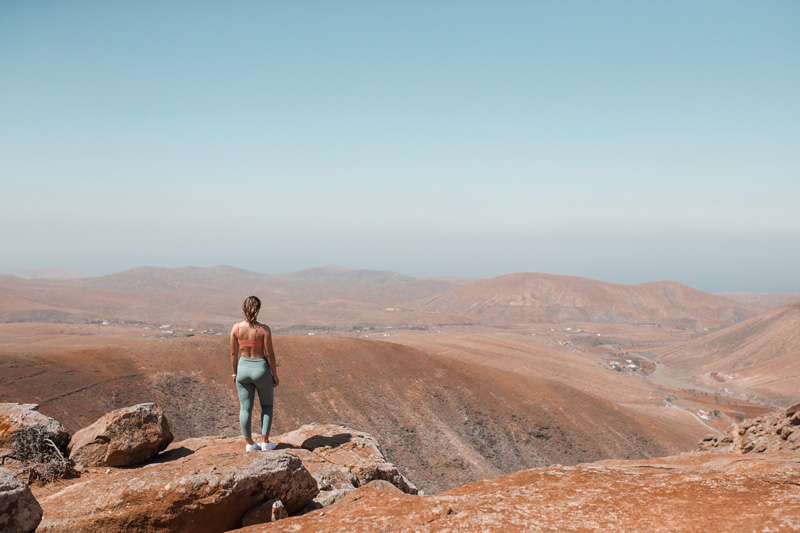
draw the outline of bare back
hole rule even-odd
[[[257,322],[251,326],[248,322],[243,321],[236,324],[233,328],[231,342],[238,344],[239,352],[242,357],[253,358],[261,358],[266,355],[265,348],[265,341],[266,333],[263,325]]]

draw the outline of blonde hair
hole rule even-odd
[[[244,302],[242,308],[244,316],[247,322],[251,325],[255,324],[261,306],[261,302],[259,298],[255,296],[249,296]]]

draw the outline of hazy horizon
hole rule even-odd
[[[800,5],[795,2],[547,3],[521,2],[287,3],[93,3],[43,4],[9,1],[0,5],[0,66],[7,75],[0,87],[0,270],[63,268],[97,276],[145,265],[168,267],[231,265],[263,273],[289,272],[329,264],[410,274],[492,277],[521,270],[573,275],[618,283],[673,280],[710,292],[800,292],[800,33]]]
[[[371,269],[354,266],[346,266],[338,264],[314,265],[295,270],[277,271],[261,271],[230,264],[216,264],[212,265],[180,265],[167,267],[159,265],[140,265],[120,270],[87,272],[60,268],[27,269],[21,268],[8,269],[0,271],[0,275],[10,275],[26,279],[54,279],[52,280],[99,277],[114,274],[118,274],[139,269],[172,269],[177,270],[189,268],[212,269],[221,267],[239,269],[259,274],[272,275],[291,274],[299,271],[329,268],[336,269],[340,268],[350,271],[357,271],[361,270],[373,272],[386,271],[417,278],[436,277],[459,277],[483,279],[489,279],[493,277],[521,273],[538,273],[550,275],[575,276],[606,282],[624,285],[666,281],[676,281],[710,293],[754,293],[798,294],[791,291],[766,291],[733,289],[713,290],[696,286],[671,278],[662,278],[646,279],[638,281],[616,281],[608,278],[584,276],[580,274],[533,270],[523,270],[504,272],[487,276],[462,275],[449,273],[410,273],[392,269]],[[29,276],[36,272],[39,276]]]

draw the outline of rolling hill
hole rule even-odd
[[[141,267],[105,276],[71,280],[27,280],[17,277],[0,275],[0,322],[42,322],[75,323],[100,320],[119,322],[177,323],[208,327],[224,327],[239,316],[241,301],[250,294],[257,294],[262,298],[264,320],[278,327],[306,326],[311,328],[335,326],[344,327],[361,324],[399,325],[430,323],[426,313],[400,307],[403,302],[431,295],[457,286],[456,282],[440,279],[419,279],[392,272],[344,269],[339,267],[324,267],[286,274],[267,275],[227,266],[207,268],[188,267],[176,269]],[[460,322],[465,318],[440,316],[434,317],[440,321]]]
[[[748,394],[754,391],[763,399],[776,406],[782,406],[797,401],[800,396],[800,314],[800,303],[795,303],[759,315],[725,329],[659,352],[659,359],[673,370],[694,377],[695,382],[719,389],[737,390]],[[710,375],[716,371],[724,381],[719,381]]]
[[[501,276],[466,285],[416,301],[412,305],[424,311],[465,316],[480,323],[493,324],[584,322],[652,324],[689,329],[718,328],[738,322],[755,314],[745,305],[674,282],[666,281],[629,285],[614,284],[585,278],[536,273],[515,273]]]

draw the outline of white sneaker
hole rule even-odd
[[[276,444],[272,442],[262,442],[261,445],[260,449],[263,451],[268,451],[277,449],[276,448]]]
[[[256,451],[261,449],[259,445],[260,444],[255,443],[253,444],[246,444],[246,452]]]

